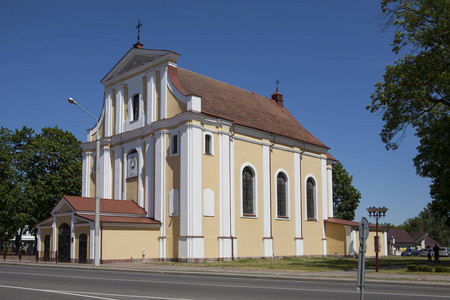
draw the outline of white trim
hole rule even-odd
[[[240,174],[240,217],[243,218],[258,218],[258,177],[256,169],[250,162],[245,162],[245,163],[241,165]],[[253,183],[253,212],[252,216],[245,216],[243,212],[243,188],[242,183],[243,181],[242,174],[245,167],[250,167],[252,170],[254,174]]]
[[[214,217],[215,215],[215,203],[214,191],[211,189],[207,188],[203,190],[203,216],[210,217]]]
[[[124,84],[120,84],[116,86],[115,85],[116,95],[115,116],[116,116],[115,123],[115,130],[114,134],[117,135],[122,133],[123,131],[124,115],[124,89],[125,85]]]
[[[327,158],[322,157],[320,163],[321,161],[321,192],[322,219],[324,220],[328,219],[328,198],[327,193],[328,189],[327,180],[326,159]],[[323,238],[325,238],[325,225],[323,225]]]
[[[301,195],[302,185],[300,165],[301,161],[301,157],[299,153],[294,153],[294,181],[293,186],[294,184],[294,207],[295,211],[294,215],[295,221],[295,237],[300,238],[302,237],[302,210]],[[300,255],[299,252],[296,252],[296,255]]]
[[[285,169],[281,168],[275,172],[274,182],[275,200],[275,219],[280,220],[290,220],[290,179],[288,173]],[[277,178],[280,173],[283,173],[286,177],[286,215],[283,219],[283,217],[279,217],[278,212],[278,197],[277,199],[278,193]]]
[[[144,161],[145,172],[144,187],[145,185],[144,196],[145,200],[144,208],[147,212],[147,216],[154,219],[154,212],[155,208],[154,203],[154,178],[155,174],[154,161],[154,136],[149,136],[151,137],[146,138],[145,149],[145,163]]]
[[[84,197],[88,197],[89,195],[89,187],[90,183],[89,168],[90,162],[89,160],[90,156],[88,152],[83,152],[82,155],[82,196]]]
[[[270,148],[268,145],[264,145],[263,148],[262,159],[263,157],[263,219],[264,229],[263,227],[264,232],[263,233],[265,238],[271,238],[271,228],[272,224],[271,220],[270,193]],[[264,252],[264,256],[272,256],[272,247],[269,253]],[[241,206],[243,205],[242,200],[242,186],[241,189]],[[242,167],[241,176],[241,187],[242,185],[242,173],[243,169]],[[269,249],[269,247],[266,248]]]
[[[105,115],[105,120],[104,128],[105,136],[111,136],[112,134],[112,124],[111,120],[112,116],[112,94],[113,90],[109,88],[110,89],[105,89],[104,103]]]
[[[156,119],[156,82],[155,84],[156,76],[156,71],[152,70],[153,71],[150,71],[145,74],[147,81],[147,103],[146,110],[147,108],[146,117],[146,125],[153,123]]]
[[[307,182],[309,178],[312,178],[314,180],[315,184],[315,193],[314,198],[315,196],[314,203],[314,218],[311,218],[315,220],[313,221],[318,221],[318,182],[314,175],[310,173],[305,176],[304,185],[304,195],[305,203],[304,201],[305,207],[305,221],[308,221],[308,215],[307,196]]]
[[[160,119],[166,119],[167,117],[167,96],[168,76],[168,66],[166,65],[160,68],[159,67],[160,75],[160,101],[159,105],[160,113]]]
[[[117,146],[113,148],[115,154],[114,161],[115,159],[114,166],[114,199],[122,199],[122,170],[123,162],[122,164],[123,151],[123,147],[121,146]]]

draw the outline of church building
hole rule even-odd
[[[94,253],[94,200],[96,184],[100,186],[100,258],[102,263],[136,260],[153,260],[194,261],[329,255],[350,256],[355,254],[359,246],[357,234],[359,223],[333,219],[332,167],[334,159],[328,152],[329,148],[303,127],[289,112],[284,105],[283,95],[277,90],[269,98],[178,67],[179,54],[166,50],[145,49],[138,41],[101,81],[104,86],[103,108],[97,126],[88,130],[87,142],[82,145],[83,153],[82,196],[64,196],[51,212],[51,217],[38,224],[38,251],[46,253],[58,251],[58,260],[69,262],[93,262]],[[381,232],[381,256],[387,253],[385,232]],[[371,227],[367,255],[374,255],[372,231]],[[100,156],[96,158],[96,141],[98,135],[101,142]],[[100,162],[100,170],[95,168],[97,158]],[[100,181],[96,182],[96,172],[100,172]]]

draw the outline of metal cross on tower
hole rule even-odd
[[[141,24],[140,20],[138,20],[138,26],[137,24],[136,28],[138,31],[138,37],[137,41],[139,44],[140,40],[140,29],[142,26],[142,22]]]
[[[278,92],[278,86],[280,82],[277,78],[276,82],[275,82],[277,87],[276,88],[276,92]]]

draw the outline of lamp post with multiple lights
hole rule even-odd
[[[376,208],[378,207],[372,206],[374,207],[370,207],[366,210],[369,212],[369,217],[375,217],[376,219],[376,232],[375,243],[376,263],[376,272],[378,272],[379,268],[379,246],[378,227],[378,219],[381,217],[385,217],[388,208],[384,207],[385,206]]]
[[[96,160],[95,169],[96,173],[95,196],[95,217],[94,250],[94,266],[100,266],[100,251],[99,246],[100,240],[99,236],[100,228],[100,219],[99,215],[100,209],[100,199],[99,197],[100,191],[100,139],[99,132],[97,132],[96,137],[96,157],[95,162]],[[79,105],[78,105],[76,101],[69,97],[68,102],[77,106],[87,113],[96,120],[96,123],[98,127],[98,119],[88,111]]]

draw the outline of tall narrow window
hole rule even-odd
[[[179,152],[178,138],[178,134],[176,133],[175,133],[170,136],[170,155],[177,155]]]
[[[316,185],[314,179],[310,178],[308,178],[307,183],[307,190],[306,188],[307,196],[307,219],[314,219],[316,218],[315,213],[315,187]]]
[[[287,217],[287,181],[286,177],[284,173],[280,172],[277,177],[277,216],[280,217]]]
[[[212,154],[211,143],[211,135],[207,134],[206,136],[205,134],[205,154],[211,155]]]
[[[246,215],[254,215],[254,175],[253,170],[249,167],[245,167],[242,174],[242,196],[243,214]]]
[[[133,98],[133,121],[135,121],[139,119],[139,94],[136,94]]]

